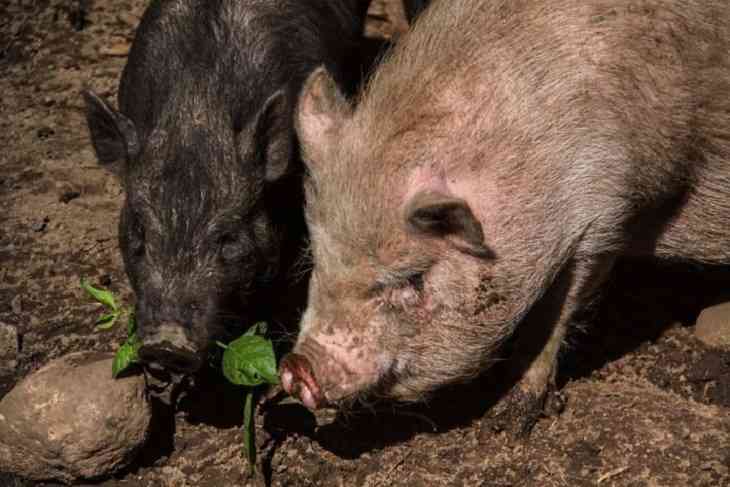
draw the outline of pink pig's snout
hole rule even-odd
[[[312,366],[309,361],[305,356],[294,353],[289,353],[282,360],[280,367],[280,376],[282,385],[285,391],[292,396],[297,398],[308,408],[312,410],[322,407],[326,402],[321,390],[315,379]]]

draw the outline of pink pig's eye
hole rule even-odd
[[[396,290],[399,295],[399,301],[403,307],[412,307],[418,305],[420,298],[420,294],[418,290],[411,286],[400,288],[401,289]]]
[[[417,273],[412,275],[408,279],[408,285],[418,293],[422,293],[424,286],[424,273]]]
[[[399,286],[388,289],[385,294],[385,300],[389,305],[394,307],[405,308],[418,306],[421,300],[424,287],[424,277],[423,273],[418,273],[410,276]]]

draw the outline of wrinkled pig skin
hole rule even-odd
[[[143,344],[139,355],[150,365],[176,372],[190,373],[202,366],[209,343],[226,332],[225,318],[246,325],[265,314],[265,296],[287,294],[285,279],[277,279],[296,259],[304,234],[302,171],[293,124],[293,112],[302,83],[315,66],[325,64],[345,91],[353,92],[361,74],[356,64],[367,1],[287,0],[153,0],[140,22],[119,87],[119,111],[89,90],[84,93],[91,139],[100,163],[120,175],[126,195],[119,226],[120,245],[128,276],[137,297],[135,314]]]
[[[298,104],[296,122],[306,167],[306,209],[314,266],[308,304],[293,352],[281,362],[282,385],[310,408],[345,404],[367,394],[407,401],[421,400],[441,386],[470,379],[489,368],[505,340],[515,335],[513,358],[521,376],[504,399],[520,412],[539,407],[555,379],[556,363],[571,318],[597,294],[619,256],[645,256],[715,265],[730,265],[730,9],[721,1],[595,0],[505,1],[439,0],[432,3],[379,67],[354,106],[348,103],[324,67],[313,73],[306,82]]]

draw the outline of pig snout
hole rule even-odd
[[[339,332],[328,335],[321,335],[300,340],[293,352],[286,355],[280,365],[280,380],[285,391],[298,399],[308,408],[314,409],[346,403],[376,387],[382,378],[388,375],[394,364],[390,357],[363,340],[358,340],[350,333]]]
[[[298,398],[308,409],[316,409],[324,405],[325,401],[320,388],[316,381],[311,363],[305,356],[294,353],[288,353],[282,360],[280,367],[280,377],[282,385],[285,391],[292,396]]]
[[[203,349],[188,337],[182,325],[172,323],[161,323],[150,332],[142,336],[142,345],[138,352],[141,361],[153,367],[158,367],[176,373],[188,374],[196,372],[202,365]]]

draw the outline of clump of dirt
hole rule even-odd
[[[647,263],[627,262],[620,266],[601,306],[585,317],[585,327],[573,334],[571,348],[563,355],[560,385],[566,403],[561,415],[540,418],[528,438],[514,438],[505,432],[482,431],[481,418],[496,399],[494,391],[504,390],[499,369],[468,386],[443,391],[427,404],[413,407],[387,404],[345,413],[314,416],[296,403],[272,406],[256,417],[261,461],[259,478],[248,479],[242,452],[242,392],[211,372],[195,378],[196,385],[172,407],[160,402],[153,403],[154,431],[136,465],[116,477],[95,483],[104,487],[259,485],[288,486],[360,485],[365,486],[550,486],[730,485],[730,378],[728,353],[709,349],[693,338],[691,326],[700,309],[728,287],[727,273],[658,267]],[[81,89],[86,86],[113,100],[126,53],[145,3],[141,0],[11,0],[0,7],[0,112],[0,297],[0,321],[19,330],[21,346],[15,378],[0,387],[1,395],[16,381],[58,356],[81,350],[111,351],[125,339],[123,327],[101,335],[91,331],[97,310],[78,287],[81,276],[111,289],[129,303],[132,299],[117,247],[117,217],[123,194],[116,179],[96,164],[84,122]],[[34,485],[0,472],[0,485],[28,487]],[[385,36],[393,30],[373,22],[368,30]]]

